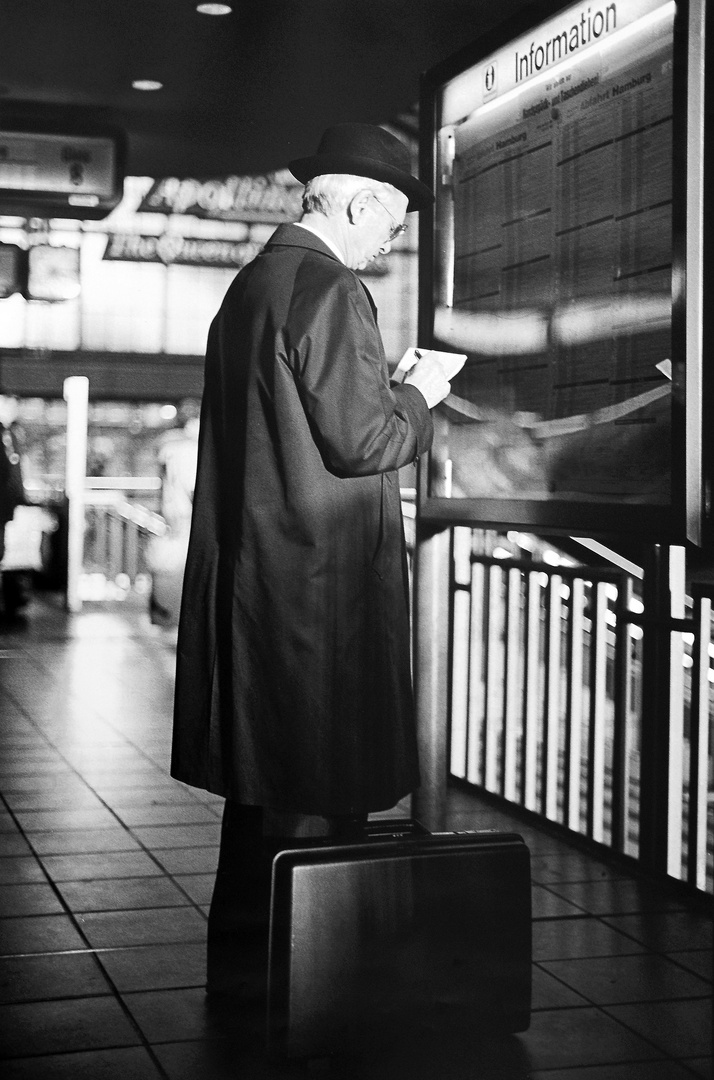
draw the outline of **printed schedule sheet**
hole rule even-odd
[[[661,450],[653,463],[651,445],[669,448],[672,243],[672,22],[660,19],[656,25],[608,38],[575,52],[538,78],[519,82],[559,39],[555,36],[514,54],[515,87],[437,133],[441,177],[450,173],[452,226],[450,254],[448,310],[437,311],[435,327],[452,347],[469,345],[469,361],[455,391],[461,400],[479,406],[485,419],[489,407],[510,414],[537,444],[539,467],[514,485],[513,493],[545,498],[556,489],[563,494],[668,497],[668,464]],[[612,474],[613,444],[627,455]],[[458,327],[457,339],[449,341],[448,327]]]

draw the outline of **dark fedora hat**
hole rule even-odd
[[[390,183],[409,198],[408,212],[427,208],[435,200],[431,190],[411,173],[410,151],[402,141],[381,127],[362,123],[343,123],[328,128],[323,135],[315,155],[290,162],[289,167],[294,176],[304,184],[316,176],[328,173],[352,174]]]

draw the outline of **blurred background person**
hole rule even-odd
[[[24,577],[6,567],[2,567],[6,545],[5,536],[7,524],[12,521],[17,507],[26,503],[22,472],[20,441],[16,424],[19,411],[18,399],[12,395],[0,394],[0,569],[2,573],[2,591],[4,614],[12,615],[27,602],[27,587]]]
[[[146,555],[152,575],[152,587],[150,601],[150,616],[154,623],[166,626],[175,626],[178,622],[182,584],[187,554],[197,467],[200,402],[188,399],[180,403],[177,414],[177,426],[166,431],[158,441],[157,454],[161,479],[160,512],[167,525],[166,535],[152,539]]]

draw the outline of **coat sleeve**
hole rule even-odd
[[[286,352],[313,435],[327,468],[338,476],[371,475],[402,468],[431,447],[434,425],[425,399],[417,388],[407,384],[391,388],[378,327],[365,293],[356,277],[342,273],[317,291],[314,277],[308,282],[297,281],[291,308]]]

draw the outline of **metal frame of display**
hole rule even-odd
[[[420,461],[418,487],[419,517],[424,526],[445,527],[450,524],[477,524],[488,527],[598,536],[618,534],[653,543],[705,543],[710,525],[709,463],[712,457],[711,438],[703,424],[709,375],[702,366],[711,332],[703,298],[704,254],[710,224],[705,212],[704,182],[705,160],[712,153],[704,140],[705,95],[704,56],[706,0],[678,0],[674,17],[673,73],[672,224],[672,296],[671,497],[669,503],[625,502],[618,499],[594,501],[554,498],[447,497],[430,492],[431,463],[435,447]],[[422,78],[420,168],[424,180],[435,185],[438,97],[445,84],[530,31],[575,5],[560,1],[537,4],[428,71]],[[420,214],[419,343],[425,347],[434,342],[435,280],[435,211],[431,209]]]

